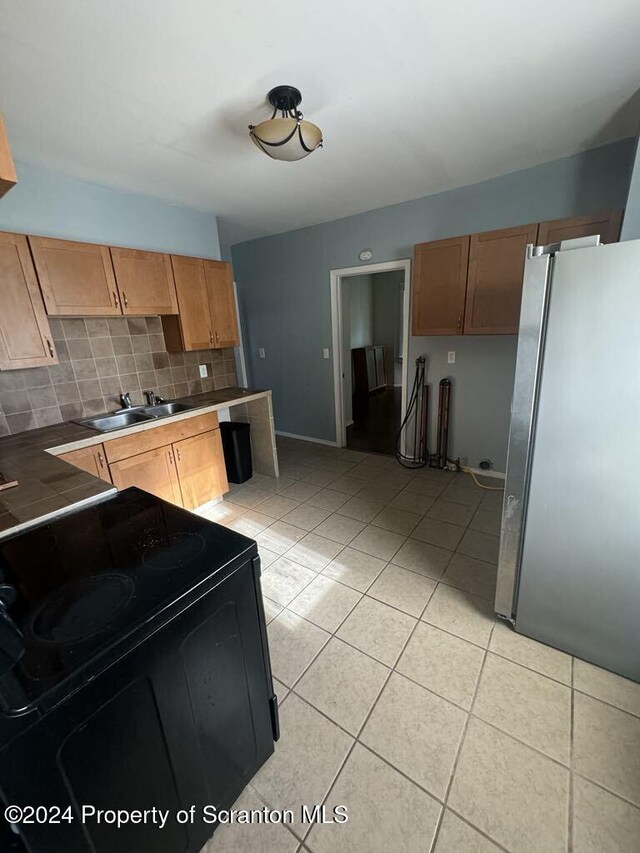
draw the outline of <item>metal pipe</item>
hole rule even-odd
[[[438,458],[438,466],[442,469],[446,467],[448,456],[449,422],[450,399],[451,383],[451,379],[442,379],[440,382],[440,398],[439,425],[438,448],[437,454]]]

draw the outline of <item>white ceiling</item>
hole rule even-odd
[[[326,0],[310,3],[291,0],[0,0],[0,100],[16,157],[103,184],[126,188],[217,213],[223,241],[232,242],[335,218],[481,180],[582,150],[635,132],[640,80],[640,3],[636,0],[609,0],[604,4],[575,0],[539,0],[534,4],[508,0]],[[246,125],[270,114],[263,97],[271,86],[283,83],[299,86],[303,94],[302,110],[324,131],[326,148],[299,162],[281,163],[270,160],[249,141]]]

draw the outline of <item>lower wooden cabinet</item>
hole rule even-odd
[[[134,431],[120,438],[105,439],[104,443],[62,454],[60,458],[102,479],[112,483],[120,490],[130,487],[137,487],[171,503],[193,509],[228,492],[226,470],[217,413],[204,413],[148,429]]]
[[[60,455],[60,458],[81,469],[107,482],[112,482],[105,456],[103,443],[89,447],[77,449]]]
[[[228,485],[220,433],[217,429],[172,444],[184,506],[188,509],[193,509],[228,491]]]
[[[174,453],[171,446],[165,446],[141,453],[117,462],[111,463],[110,467],[113,484],[120,490],[135,486],[160,498],[179,506],[183,506]]]

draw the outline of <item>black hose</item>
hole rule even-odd
[[[395,455],[398,462],[405,468],[421,468],[427,466],[429,455],[425,439],[425,446],[422,452],[417,456],[415,455],[417,440],[417,416],[419,395],[423,392],[425,381],[425,360],[422,356],[416,359],[416,373],[409,401],[405,415],[397,434]],[[403,432],[413,412],[414,416],[414,457],[406,456],[400,451]]]

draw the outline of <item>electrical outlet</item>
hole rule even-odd
[[[259,358],[261,359],[265,359],[266,357],[265,349],[263,348],[259,348]]]
[[[329,359],[330,357],[330,351],[328,348],[324,348],[323,351],[323,358],[325,359]]]
[[[447,356],[447,363],[451,364],[455,364],[456,360],[456,352],[454,351],[448,351]]]
[[[206,378],[208,375],[208,370],[206,365],[199,365],[199,374],[200,378]]]

